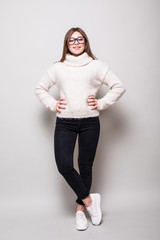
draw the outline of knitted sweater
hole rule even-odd
[[[100,60],[94,59],[85,52],[83,52],[80,56],[75,56],[69,53],[66,54],[66,59],[62,62],[56,62],[51,64],[43,75],[40,80],[37,84],[35,89],[35,93],[38,98],[43,105],[47,108],[54,112],[56,112],[56,116],[60,117],[71,118],[82,118],[98,116],[100,111],[106,109],[113,104],[124,94],[126,90],[122,83],[114,73],[110,69],[108,65],[104,62]],[[88,105],[87,100],[90,95],[94,95],[95,99],[98,91],[102,84],[108,85],[109,90],[103,98],[97,99],[98,105],[97,109],[91,109],[95,105]],[[60,94],[60,98],[65,98],[67,105],[63,105],[66,109],[60,109],[60,112],[56,110],[56,105],[57,101],[54,97],[49,94],[49,89],[56,84]]]

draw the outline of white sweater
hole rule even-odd
[[[52,111],[56,112],[56,116],[60,117],[71,118],[82,118],[98,116],[100,111],[106,109],[113,104],[124,94],[126,90],[118,78],[110,69],[106,63],[100,60],[95,60],[91,57],[84,51],[81,55],[77,56],[72,55],[69,53],[66,54],[66,59],[62,62],[56,62],[51,64],[38,83],[35,89],[35,93],[39,100],[48,108]],[[88,105],[87,100],[88,96],[92,95],[96,98],[97,91],[98,91],[102,84],[108,85],[109,90],[103,98],[97,99],[98,103],[98,109],[92,109],[94,105]],[[57,100],[49,93],[49,89],[56,84],[60,94],[60,98],[65,98],[67,105],[63,105],[67,109],[60,109],[60,112],[56,110],[56,104],[59,99]]]

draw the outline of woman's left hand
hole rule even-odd
[[[97,108],[98,106],[97,99],[95,99],[94,95],[90,95],[87,100],[88,105],[94,105],[93,109],[92,107],[91,110],[92,110]]]

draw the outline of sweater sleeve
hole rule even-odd
[[[54,68],[52,64],[47,70],[46,73],[43,74],[40,80],[36,86],[35,90],[35,94],[39,100],[45,107],[50,109],[51,111],[56,112],[56,106],[57,100],[49,94],[49,90],[52,86],[56,84],[54,72]]]
[[[122,83],[116,75],[111,71],[109,67],[107,67],[107,70],[104,78],[103,79],[102,84],[104,84],[108,86],[109,88],[109,90],[103,98],[97,100],[98,105],[97,110],[102,110],[106,109],[111,105],[112,105],[117,101],[118,101],[121,96],[126,92],[126,90]]]

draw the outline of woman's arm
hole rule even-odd
[[[53,67],[51,66],[52,67],[48,68],[47,72],[42,76],[40,80],[36,86],[35,90],[35,94],[40,101],[46,107],[50,109],[50,110],[55,112],[56,110],[56,108],[57,100],[54,98],[48,93],[50,88],[54,85],[56,84],[54,75],[53,71]]]
[[[102,82],[104,84],[108,86],[109,88],[109,92],[102,98],[97,100],[98,105],[97,110],[102,110],[106,109],[111,105],[115,103],[126,91],[126,90],[122,83],[116,75],[108,68],[104,78]]]

